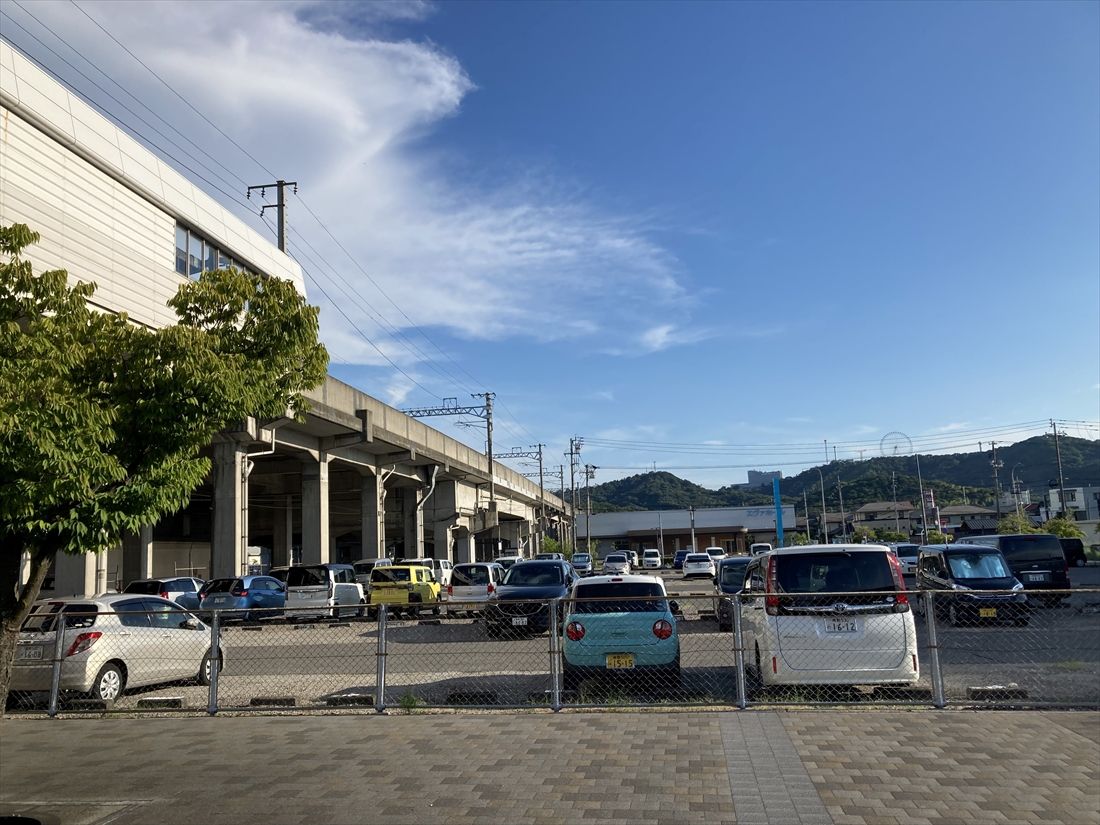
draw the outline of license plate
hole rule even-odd
[[[19,648],[19,653],[18,658],[22,660],[41,660],[43,656],[42,648],[37,646],[28,646]]]
[[[825,619],[825,633],[854,633],[858,632],[857,624],[855,620]]]
[[[985,608],[979,608],[979,618],[995,618],[997,615],[997,608],[989,607]]]
[[[1047,575],[1043,574],[1027,574],[1028,580],[1034,582],[1040,582],[1045,581]]]
[[[514,626],[526,626],[528,622],[528,618],[524,617],[511,618],[511,624]]]
[[[630,669],[634,668],[634,656],[630,653],[612,653],[606,655],[606,667],[609,669]]]

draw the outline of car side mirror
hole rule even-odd
[[[200,628],[201,626],[200,622],[194,618],[187,618],[180,622],[179,626],[181,629],[196,630]]]

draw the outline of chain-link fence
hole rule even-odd
[[[206,618],[166,607],[117,613],[71,602],[32,616],[18,639],[8,707],[10,711],[197,710],[211,712],[252,708],[577,707],[683,705],[731,708],[781,704],[885,702],[941,706],[1100,706],[1100,589],[1076,588],[1071,591],[977,591],[720,595],[444,603],[440,614],[319,617],[289,610],[257,617],[226,609]]]

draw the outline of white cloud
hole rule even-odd
[[[657,323],[673,311],[684,317],[691,301],[678,279],[682,274],[675,258],[648,237],[646,216],[608,212],[583,187],[545,170],[486,169],[473,181],[460,159],[431,148],[424,139],[446,118],[459,116],[463,100],[475,90],[475,79],[438,45],[392,34],[397,26],[429,16],[433,7],[425,3],[312,3],[297,1],[195,3],[171,2],[82,2],[82,6],[278,177],[298,180],[301,195],[370,275],[412,320],[402,317],[309,217],[301,203],[289,200],[291,250],[352,320],[327,311],[322,332],[336,357],[374,365],[379,359],[353,326],[397,353],[395,361],[423,360],[374,315],[381,312],[394,327],[440,327],[463,337],[496,340],[518,337],[547,341],[588,337],[598,350],[602,339],[623,341],[623,330],[645,329],[637,345],[650,352],[703,339],[709,334]],[[36,3],[33,10],[76,49],[250,183],[264,183],[270,175],[243,157],[67,3]],[[318,249],[348,285],[339,287],[302,241]],[[105,99],[102,104],[120,120],[135,120]],[[227,181],[224,188],[242,191],[239,181]],[[315,288],[310,298],[326,303]]]
[[[949,432],[966,429],[971,424],[968,422],[953,422],[941,426],[932,428],[931,432]]]

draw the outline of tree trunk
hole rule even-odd
[[[55,551],[51,546],[30,547],[30,576],[26,585],[20,585],[20,569],[24,550],[18,546],[0,552],[0,718],[5,714],[10,686],[11,676],[19,630],[31,609],[40,592]]]

